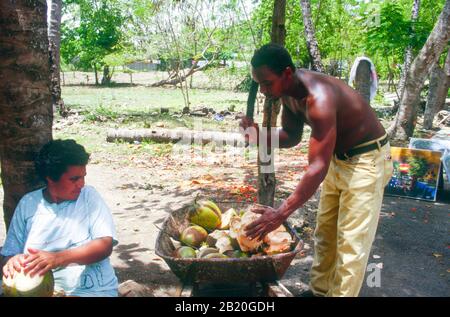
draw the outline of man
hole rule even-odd
[[[304,122],[312,128],[308,154],[309,166],[293,193],[276,209],[266,206],[255,206],[252,211],[262,214],[258,220],[247,226],[247,232],[250,237],[260,239],[283,223],[289,216],[309,199],[323,182],[316,227],[314,235],[315,245],[314,261],[312,266],[310,287],[314,295],[323,296],[357,296],[361,288],[370,250],[375,236],[383,195],[383,191],[391,176],[393,167],[390,157],[390,150],[385,130],[379,122],[374,112],[359,94],[339,79],[312,71],[296,69],[288,52],[281,46],[269,44],[256,51],[251,61],[253,78],[260,86],[261,92],[268,98],[275,99],[280,97],[283,105],[282,114],[282,128],[278,130],[279,147],[292,147],[300,143]],[[242,118],[241,127],[245,129],[252,127],[256,129],[256,133],[250,133],[250,143],[255,143],[259,134],[258,126],[248,118]],[[271,142],[269,136],[267,142]]]
[[[113,247],[117,242],[113,220],[109,209],[94,187],[85,186],[86,166],[90,156],[82,146],[71,140],[55,140],[45,144],[39,153],[35,163],[37,173],[46,183],[46,187],[26,194],[20,201],[13,216],[4,245],[1,251],[3,270],[3,275],[7,277],[21,270],[33,276],[37,274],[43,275],[52,269],[55,280],[55,291],[70,296],[117,296],[118,281],[109,259]]]

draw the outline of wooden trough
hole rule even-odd
[[[193,285],[193,289],[198,289],[200,285],[211,284],[230,285],[238,285],[247,284],[254,288],[255,283],[260,283],[263,285],[271,285],[282,289],[283,287],[279,282],[297,253],[302,249],[303,243],[296,232],[288,223],[283,224],[294,239],[290,252],[273,255],[255,256],[248,258],[214,258],[210,259],[200,258],[176,258],[172,256],[176,247],[171,239],[178,240],[181,233],[184,229],[190,225],[187,216],[187,206],[186,206],[175,211],[166,218],[158,235],[156,243],[156,254],[162,258],[168,265],[172,271],[181,281],[185,285]],[[242,204],[223,203],[219,205],[222,211],[232,207],[238,210],[245,209]]]

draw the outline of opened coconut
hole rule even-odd
[[[292,237],[288,232],[284,231],[278,231],[276,230],[271,232],[265,236],[264,241],[268,246],[264,248],[264,252],[269,255],[277,254],[287,252],[291,249]]]
[[[215,230],[215,229],[220,227],[222,214],[220,209],[213,201],[209,200],[204,200],[199,202],[194,202],[194,204],[190,207],[189,212],[189,221],[194,224],[198,225],[204,228],[209,231]]]
[[[215,247],[217,242],[220,238],[228,236],[229,234],[227,230],[216,230],[208,234],[206,241],[209,247]]]
[[[42,276],[36,274],[32,278],[30,275],[23,272],[15,272],[13,276],[7,277],[3,276],[3,284],[2,282],[3,292],[5,297],[52,297],[54,290],[54,279],[52,271],[50,270]]]
[[[210,247],[206,247],[204,248],[200,248],[199,252],[197,254],[197,258],[203,258],[207,256],[208,254],[215,253],[220,253],[218,249]]]
[[[207,231],[203,228],[197,225],[187,227],[182,233],[180,237],[180,241],[186,245],[197,248],[198,247],[205,241],[208,235]]]
[[[232,238],[235,234],[238,243],[241,250],[245,252],[251,252],[255,251],[262,245],[263,241],[256,239],[251,240],[247,235],[246,230],[246,226],[250,224],[259,218],[261,214],[257,214],[250,211],[244,213],[241,218],[237,217],[232,217],[230,225],[230,235]]]
[[[219,228],[219,229],[224,230],[226,230],[230,228],[230,225],[232,217],[237,216],[237,213],[234,208],[231,208],[226,211],[226,212],[222,214],[221,220],[221,224]]]

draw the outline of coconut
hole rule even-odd
[[[223,253],[227,251],[231,251],[234,250],[233,243],[232,239],[228,236],[224,236],[224,237],[219,238],[215,245],[219,250],[220,253]]]
[[[232,217],[237,216],[237,214],[234,208],[231,208],[226,211],[226,212],[222,214],[221,221],[221,225],[218,229],[225,230],[230,228],[230,224]]]
[[[229,235],[234,239],[236,239],[239,233],[241,224],[241,217],[239,216],[233,216],[230,221],[230,226]]]
[[[203,258],[207,256],[208,254],[215,253],[220,253],[218,249],[210,247],[205,247],[207,248],[201,248],[197,254],[197,258]]]
[[[203,228],[197,225],[187,227],[182,233],[180,237],[180,241],[186,245],[193,247],[199,247],[206,239],[208,235],[207,231]]]
[[[220,258],[228,258],[227,256],[221,253],[211,253],[209,254],[204,257],[205,259]]]
[[[225,251],[224,254],[225,255],[231,258],[247,258],[249,257],[248,254],[239,250],[231,250],[229,251]]]
[[[179,258],[194,258],[196,257],[196,253],[194,249],[190,247],[186,246],[182,246],[174,251],[174,257]]]
[[[51,269],[42,276],[38,275],[31,276],[23,272],[15,272],[13,276],[3,277],[3,292],[5,297],[52,297],[54,290],[54,278]]]
[[[288,232],[284,231],[273,231],[271,232],[265,236],[264,241],[268,246],[264,248],[264,252],[269,255],[271,255],[286,252],[290,250],[292,239],[291,235]]]
[[[217,242],[221,237],[225,237],[229,235],[229,232],[225,230],[216,230],[208,234],[206,241],[209,247],[215,247]]]
[[[209,200],[205,200],[207,201],[202,201],[198,203],[194,203],[194,205],[190,207],[189,214],[189,221],[194,224],[196,224],[204,228],[209,231],[211,231],[221,226],[221,217],[222,215],[220,210],[216,204]]]
[[[241,250],[245,252],[252,252],[259,248],[262,245],[263,241],[256,239],[251,240],[248,238],[245,230],[246,226],[258,219],[261,215],[249,211],[245,213],[242,216],[239,221],[238,218],[234,217],[232,218],[230,226],[230,233],[233,232],[230,236],[236,234],[236,238],[238,243]]]

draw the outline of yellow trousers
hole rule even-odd
[[[376,231],[385,187],[392,176],[393,167],[390,155],[390,146],[389,143],[372,151],[352,157],[346,160],[339,160],[335,156],[330,164],[328,173],[323,183],[314,237],[315,252],[311,273],[310,287],[313,293],[320,296],[346,296],[353,297],[358,296],[364,277],[369,255]]]

